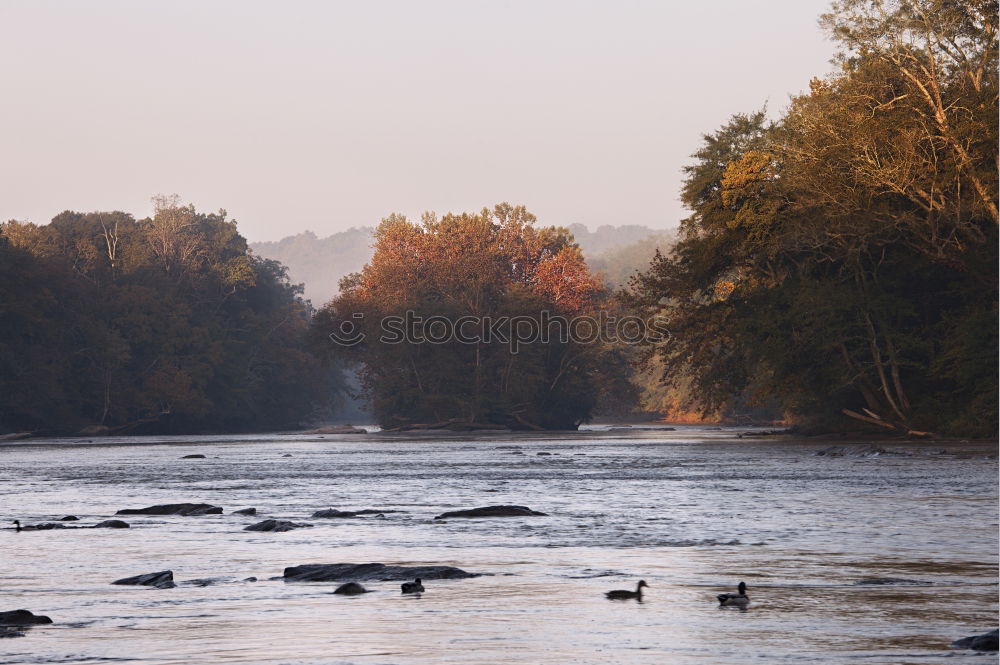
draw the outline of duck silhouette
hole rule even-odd
[[[402,584],[401,587],[402,593],[406,594],[411,593],[419,593],[425,591],[421,578],[416,578],[414,582],[407,582]]]
[[[745,607],[750,604],[750,600],[746,593],[746,586],[745,582],[740,582],[738,586],[738,593],[734,594],[729,593],[719,594],[717,597],[720,603],[720,606],[728,606]]]
[[[638,583],[635,591],[623,590],[615,590],[609,591],[605,594],[608,599],[637,599],[641,600],[643,592],[642,591],[643,588],[649,588],[649,586],[644,580],[640,580]]]

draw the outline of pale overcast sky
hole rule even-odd
[[[834,47],[816,25],[828,0],[592,1],[355,0],[351,2],[134,0],[1,0],[0,9],[0,218],[46,222],[61,210],[124,210],[139,216],[149,215],[151,195],[176,193],[206,212],[226,208],[250,240],[271,240],[308,229],[324,235],[353,226],[374,224],[387,214],[474,210],[501,201],[526,204],[546,224],[637,224],[671,227],[685,214],[677,199],[681,172],[704,132],[713,131],[732,114],[767,104],[776,113],[815,76],[828,72]]]

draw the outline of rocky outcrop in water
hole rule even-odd
[[[256,508],[252,507],[233,511],[232,514],[241,515],[248,515],[252,516],[257,514]]]
[[[286,567],[283,576],[286,582],[318,582],[351,580],[360,581],[409,581],[419,577],[425,580],[440,579],[462,579],[480,576],[476,573],[471,573],[455,567],[447,566],[395,566],[376,563],[355,564],[351,563],[339,563],[335,564],[314,564]]]
[[[131,527],[128,523],[121,520],[113,520],[106,520],[92,526],[91,528],[102,528],[123,529],[127,529]]]
[[[302,434],[366,434],[367,430],[359,428],[349,425],[329,425],[302,432]]]
[[[458,518],[477,518],[500,517],[546,516],[546,513],[535,511],[525,506],[509,505],[495,505],[471,509],[446,512],[435,517],[435,519]]]
[[[351,518],[364,515],[382,515],[385,513],[400,512],[393,510],[365,509],[354,511],[343,511],[333,508],[329,508],[314,512],[311,517],[318,518]]]
[[[12,638],[25,636],[25,631],[34,625],[45,624],[51,624],[52,620],[48,616],[34,615],[31,611],[21,609],[10,611],[0,612],[0,638]]]
[[[43,624],[51,624],[52,620],[48,616],[36,615],[29,611],[22,609],[7,611],[0,612],[0,626],[19,626]]]
[[[78,521],[79,519],[77,516],[73,515],[68,515],[63,517],[58,521]]]
[[[306,523],[299,523],[283,520],[269,519],[243,528],[248,531],[269,532],[284,532],[299,528],[311,527],[313,525]]]
[[[117,580],[111,583],[115,585],[125,585],[146,586],[161,589],[173,588],[176,586],[173,580],[173,574],[171,570],[157,572],[138,575]]]
[[[956,649],[969,649],[981,652],[994,652],[998,651],[998,642],[1000,642],[1000,631],[994,630],[983,634],[967,637],[955,641],[950,644],[950,647]]]
[[[369,592],[362,585],[355,582],[349,582],[338,587],[332,592],[333,594],[348,595],[354,595],[363,594]]]
[[[137,509],[126,509],[118,510],[115,514],[122,515],[170,515],[193,516],[212,514],[222,514],[223,508],[204,503],[179,503],[177,504],[163,504]]]
[[[203,454],[188,454],[190,455],[185,455],[180,458],[182,459],[204,459],[207,457]]]

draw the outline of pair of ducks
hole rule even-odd
[[[729,606],[746,607],[750,602],[749,598],[746,594],[746,583],[740,582],[738,586],[738,593],[734,594],[730,593],[719,594],[716,598],[720,601],[720,606]],[[608,599],[637,599],[641,600],[643,592],[643,588],[649,588],[649,586],[644,580],[640,580],[635,591],[623,590],[613,590],[605,593]]]

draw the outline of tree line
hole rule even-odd
[[[63,212],[46,225],[12,222],[0,225],[0,429],[64,434],[81,430],[118,433],[274,430],[293,427],[328,410],[342,387],[337,369],[317,363],[307,335],[313,311],[279,263],[254,256],[226,213],[204,214],[171,198],[158,198],[154,216],[139,220],[123,212],[89,213]]]
[[[893,432],[992,435],[997,430],[997,220],[998,163],[997,2],[902,0],[894,2],[844,0],[822,17],[822,24],[841,47],[836,74],[811,81],[809,93],[794,98],[782,118],[770,123],[763,111],[739,115],[708,136],[687,169],[682,198],[693,214],[683,222],[680,241],[634,280],[622,299],[632,308],[669,319],[671,342],[647,350],[668,385],[692,387],[690,400],[706,411],[737,401],[779,408],[793,423],[842,428],[846,420]]]

